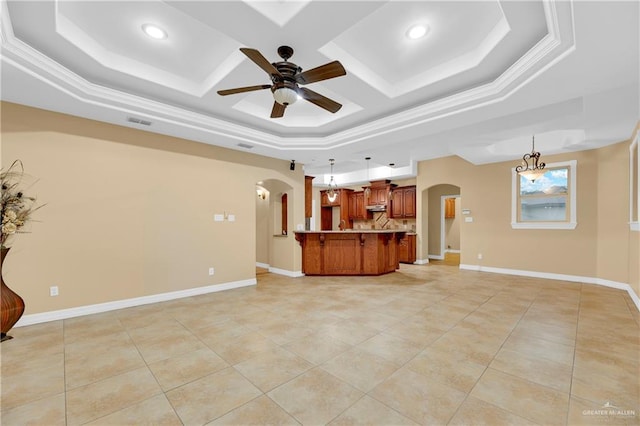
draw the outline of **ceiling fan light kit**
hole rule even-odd
[[[270,76],[272,85],[257,85],[217,91],[219,95],[224,96],[258,90],[271,89],[274,101],[270,118],[281,118],[284,114],[286,107],[296,102],[299,97],[308,101],[332,113],[336,113],[342,105],[322,95],[304,87],[299,86],[346,75],[346,71],[339,61],[334,61],[306,71],[302,72],[302,68],[287,60],[293,55],[293,49],[288,46],[280,46],[277,53],[284,61],[271,63],[256,49],[248,48],[239,48],[243,53]]]

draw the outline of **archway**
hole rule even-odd
[[[435,260],[447,260],[452,264],[459,264],[461,231],[460,233],[460,223],[462,222],[461,199],[461,191],[459,186],[448,184],[438,184],[427,189],[428,206],[427,213],[428,218],[427,223],[427,232],[428,258]],[[449,252],[450,259],[446,259]]]
[[[294,201],[292,186],[282,181],[275,179],[269,179],[256,182],[256,267],[260,269],[267,269],[271,271],[285,269],[281,266],[288,263],[280,258],[288,251],[283,249],[287,238],[293,238],[293,216],[290,211]]]

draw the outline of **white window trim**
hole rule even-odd
[[[633,178],[634,172],[634,155],[637,155],[640,136],[640,132],[636,132],[636,136],[630,145],[629,150],[629,162],[630,167],[629,184],[629,223],[631,231],[640,231],[640,224],[639,220],[633,221],[633,202],[634,196],[633,192],[635,187],[637,194],[636,201],[638,205],[637,210],[640,219],[640,173],[638,174],[637,181],[634,186]]]
[[[518,195],[517,191],[519,175],[515,172],[515,168],[511,168],[512,180],[512,200],[511,227],[514,229],[575,229],[577,225],[577,183],[576,178],[577,160],[571,160],[569,161],[546,164],[546,168],[550,169],[558,167],[569,167],[569,189],[570,217],[568,222],[518,222],[517,211],[518,213]]]

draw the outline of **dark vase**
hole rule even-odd
[[[23,314],[25,307],[24,300],[19,295],[14,292],[6,285],[2,276],[2,266],[10,248],[6,248],[2,247],[0,251],[0,274],[1,292],[0,296],[1,304],[1,342],[13,338],[7,335],[8,331],[13,327]]]

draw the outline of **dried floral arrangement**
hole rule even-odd
[[[24,193],[24,168],[21,160],[15,160],[6,171],[0,172],[1,195],[0,196],[0,216],[2,220],[0,244],[1,248],[7,248],[8,241],[16,234],[26,232],[25,227],[32,219],[31,215],[43,205],[35,206],[36,198],[28,196]]]

